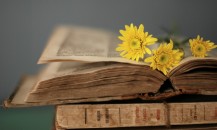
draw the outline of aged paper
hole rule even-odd
[[[20,83],[16,91],[12,94],[10,98],[4,101],[4,107],[26,107],[37,106],[50,105],[65,104],[74,103],[87,102],[91,102],[93,101],[98,102],[114,100],[121,100],[134,99],[139,97],[135,95],[121,96],[104,97],[92,98],[85,98],[73,100],[73,99],[60,100],[48,101],[39,102],[35,103],[31,102],[27,102],[25,101],[28,96],[28,95],[31,91],[31,90],[35,83],[37,79],[37,76],[26,76]]]
[[[108,61],[113,61],[130,63],[137,64],[146,64],[144,63],[140,63],[123,58],[119,57],[119,52],[116,52],[115,49],[121,42],[122,41],[118,40],[117,35],[110,32],[98,29],[94,29],[74,26],[59,26],[53,33],[47,45],[38,62],[39,63],[45,63],[55,61],[83,61],[87,62]]]

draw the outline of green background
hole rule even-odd
[[[5,108],[0,107],[0,130],[51,130],[53,127],[55,108],[52,106],[45,106],[47,107],[42,107],[24,108],[9,108],[11,109]]]

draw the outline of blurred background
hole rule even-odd
[[[190,0],[186,1],[180,0],[87,0],[45,0],[47,1],[39,0],[21,0],[17,1],[7,0],[0,0],[0,84],[0,102],[8,98],[9,96],[15,88],[21,76],[25,74],[35,74],[42,65],[37,65],[37,61],[54,27],[60,24],[78,25],[94,27],[107,29],[118,33],[118,30],[123,28],[125,24],[133,23],[138,26],[142,22],[145,26],[145,30],[156,36],[165,33],[161,28],[166,28],[170,29],[174,26],[178,27],[181,35],[189,37],[195,37],[199,34],[205,38],[217,43],[217,1],[213,0]],[[54,116],[54,107],[49,106],[47,107],[24,108],[14,109],[6,109],[0,108],[0,130],[10,130],[14,129],[25,130],[29,129],[34,130],[44,130],[51,129]]]

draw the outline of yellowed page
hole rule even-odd
[[[140,93],[146,93],[151,92],[156,93],[167,77],[156,71],[152,72],[149,72],[152,71],[149,67],[148,69],[143,66],[138,66],[120,63],[112,62],[106,63],[108,62],[83,63],[73,62],[58,62],[54,63],[50,63],[44,71],[40,76],[35,86],[31,91],[25,101],[32,102],[47,101],[60,99],[64,100],[65,99],[75,99],[99,97],[108,96],[106,97],[115,96],[128,95]],[[102,84],[94,83],[97,85],[87,86],[92,82],[97,82],[97,78],[93,78],[97,76],[102,81],[106,79],[106,74],[110,79],[112,76],[118,79],[118,75],[122,80],[127,82],[122,82],[119,80],[110,84],[110,82]],[[133,79],[135,75],[138,79]],[[133,78],[126,78],[130,76]],[[138,72],[140,76],[137,76]],[[121,74],[125,75],[127,76],[122,76]],[[69,77],[63,77],[67,75]],[[82,82],[83,84],[84,87],[82,87]],[[90,77],[87,79],[88,75]]]
[[[29,94],[31,90],[34,85],[34,84],[36,80],[36,76],[28,76],[26,77],[25,77],[19,87],[15,94],[15,95],[12,100],[11,103],[14,104],[22,104],[26,103],[24,101],[28,94],[28,92]]]
[[[128,75],[135,73],[134,70],[139,68],[139,66],[141,70],[144,69],[144,71],[140,74],[148,73],[144,75],[149,75],[147,74],[151,73],[149,77],[153,79],[157,78],[158,79],[157,81],[165,80],[167,78],[159,72],[155,71],[151,72],[153,71],[149,68],[147,70],[147,66],[139,65],[138,66],[127,64],[120,63],[114,62],[96,62],[92,63],[76,62],[51,62],[53,63],[49,63],[40,75],[35,86],[32,91],[33,92],[39,89],[38,88],[38,87],[41,82],[56,78],[60,78],[64,76],[73,76],[84,74],[93,74],[97,75],[97,73],[96,72],[109,70],[116,69],[116,71],[112,72],[117,74],[121,73],[121,69],[123,72],[123,69],[128,68],[128,70],[131,70]],[[120,70],[120,72],[117,71]]]
[[[94,29],[74,26],[61,26],[57,28],[56,28],[51,37],[49,41],[38,62],[39,63],[45,63],[55,61],[83,61],[88,62],[109,61],[113,61],[130,63],[137,64],[146,64],[143,62],[140,63],[126,59],[119,56],[119,52],[116,52],[115,49],[121,42],[122,41],[118,40],[117,35],[110,32],[98,29]]]
[[[25,101],[28,96],[28,95],[31,91],[31,90],[34,86],[35,83],[37,79],[37,76],[26,76],[21,82],[19,85],[17,90],[11,95],[10,99],[5,100],[4,102],[4,106],[7,107],[22,107],[39,106],[48,105],[65,104],[72,103],[89,102],[98,102],[114,100],[121,100],[134,99],[139,97],[137,95],[119,96],[108,97],[94,98],[84,98],[76,100],[71,99],[61,100],[57,100],[43,101],[35,103],[27,102]]]
[[[176,71],[181,71],[177,73],[182,73],[182,71],[180,69],[184,68],[186,65],[194,64],[195,60],[197,63],[198,61],[201,62],[202,65],[204,61],[205,62],[206,62],[210,60],[215,61],[217,62],[217,56],[207,57],[203,58],[190,56],[185,58],[179,63],[179,65],[170,70],[169,74],[168,72],[168,77],[172,76],[174,74],[178,72]]]

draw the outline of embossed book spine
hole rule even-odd
[[[56,115],[56,126],[60,128],[66,129],[89,128],[104,128],[127,127],[132,127],[155,126],[165,126],[186,125],[209,124],[217,124],[217,102],[200,102],[198,103],[156,103],[134,104],[111,104],[89,105],[63,105],[57,106]]]

